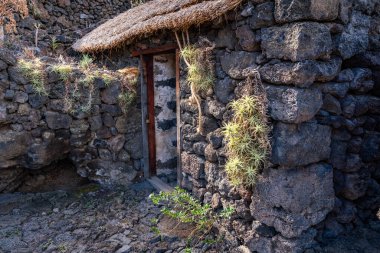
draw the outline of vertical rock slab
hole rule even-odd
[[[252,216],[259,221],[269,226],[273,226],[284,237],[288,238],[299,237],[305,231],[312,226],[324,220],[327,214],[333,209],[335,201],[335,196],[333,184],[333,170],[331,166],[324,164],[314,164],[304,168],[284,170],[281,169],[277,170],[272,169],[268,171],[268,174],[260,177],[254,189],[250,208]]]

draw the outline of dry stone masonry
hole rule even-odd
[[[118,103],[118,97],[121,91],[119,81],[113,81],[108,87],[101,78],[95,78],[91,110],[81,110],[82,105],[78,105],[79,110],[65,112],[65,83],[49,68],[45,69],[48,81],[47,90],[48,95],[36,94],[31,84],[19,71],[16,60],[8,50],[0,49],[0,61],[3,67],[0,72],[0,146],[1,150],[0,159],[0,192],[8,192],[18,188],[27,170],[38,170],[63,159],[70,159],[76,167],[80,175],[105,184],[130,184],[133,180],[138,179],[141,172],[140,160],[142,156],[141,149],[141,115],[140,110],[135,103],[125,114]],[[85,104],[88,99],[88,88],[80,85],[81,104]],[[81,73],[75,73],[70,82],[74,82],[82,78]]]
[[[217,80],[212,93],[202,94],[205,127],[206,133],[202,135],[196,133],[196,110],[185,101],[189,96],[189,89],[183,81],[181,85],[182,152],[181,158],[184,177],[182,185],[216,209],[230,204],[238,210],[232,222],[220,228],[233,245],[244,244],[255,252],[319,252],[330,247],[325,244],[343,236],[352,229],[380,223],[375,216],[380,206],[379,163],[380,132],[379,63],[380,56],[379,35],[380,5],[374,1],[344,1],[334,0],[324,1],[278,0],[273,1],[245,1],[242,7],[231,14],[228,25],[215,22],[203,30],[207,37],[217,45],[215,56]],[[232,187],[227,180],[223,166],[228,158],[225,152],[225,141],[221,132],[224,123],[229,120],[231,113],[227,103],[240,97],[247,91],[244,72],[248,68],[258,68],[267,91],[269,115],[273,129],[271,137],[272,151],[269,168],[264,169],[252,192]],[[365,249],[374,252],[380,250],[377,242]],[[345,253],[350,247],[349,243],[339,242]],[[379,229],[373,229],[374,236],[380,238]]]
[[[230,221],[218,225],[218,229],[231,248],[244,244],[252,251],[261,253],[308,252],[375,252],[380,252],[380,222],[376,215],[380,206],[380,2],[372,0],[248,0],[221,20],[215,20],[189,32],[194,43],[200,35],[215,43],[214,57],[216,81],[213,90],[201,93],[203,133],[197,133],[198,115],[197,107],[189,103],[190,88],[186,82],[185,64],[181,66],[180,94],[181,150],[180,159],[183,179],[180,185],[217,210],[231,205],[236,211]],[[64,85],[49,72],[50,96],[35,95],[29,83],[17,71],[15,57],[1,48],[0,53],[0,191],[13,191],[25,170],[37,170],[65,156],[72,160],[81,175],[108,185],[125,184],[137,179],[141,173],[142,141],[140,104],[134,105],[130,112],[123,114],[115,99],[120,89],[117,84],[107,87],[100,81],[96,82],[95,103],[90,113],[69,114],[62,111]],[[232,117],[228,103],[252,92],[253,88],[246,83],[247,72],[257,68],[264,84],[268,100],[268,115],[272,126],[271,139],[272,150],[267,168],[263,169],[253,189],[231,186],[223,168],[228,158],[222,128]],[[86,26],[86,20],[97,21],[98,1],[85,5],[86,1],[59,1],[59,8],[47,1],[41,1],[50,14],[60,20],[62,28],[70,27],[60,16],[81,27]],[[164,31],[153,38],[140,41],[131,47],[146,48],[173,42],[170,32]],[[125,66],[127,52],[109,55],[114,63]],[[115,11],[121,10],[124,4],[114,0]],[[88,7],[88,12],[78,15]]]

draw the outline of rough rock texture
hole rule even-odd
[[[237,248],[241,242],[253,252],[325,252],[341,252],[340,246],[348,250],[376,252],[376,239],[367,233],[356,240],[351,237],[351,248],[347,243],[344,235],[351,233],[353,227],[367,231],[374,231],[368,224],[376,223],[380,204],[380,175],[378,171],[379,151],[380,99],[379,27],[380,4],[373,0],[368,1],[332,0],[325,1],[309,0],[256,0],[244,2],[240,9],[228,15],[228,27],[216,22],[202,30],[209,40],[215,42],[215,67],[216,79],[213,91],[201,94],[203,112],[216,128],[209,128],[204,136],[197,134],[196,109],[181,101],[181,119],[183,127],[182,156],[186,168],[181,185],[214,208],[234,206],[237,210],[229,223],[218,226],[226,241],[236,246],[237,253],[246,248]],[[227,177],[224,166],[229,157],[226,151],[226,141],[221,134],[223,125],[233,117],[228,103],[245,95],[251,95],[257,84],[254,79],[253,86],[246,82],[246,73],[254,69],[258,70],[265,87],[268,100],[268,116],[272,125],[271,140],[272,150],[269,166],[262,171],[254,191],[231,186]],[[188,87],[181,81],[181,98],[185,101],[190,95]],[[203,165],[189,166],[189,157]],[[181,79],[186,79],[186,73],[181,73]],[[195,37],[199,35],[199,30],[193,32]]]
[[[274,120],[281,121],[287,123],[299,123],[307,121],[313,118],[322,106],[322,94],[320,90],[316,89],[301,89],[279,86],[267,86],[267,94],[269,102],[269,107],[270,115]]]
[[[274,58],[295,61],[300,61],[310,59],[326,58],[332,52],[332,39],[328,27],[322,24],[311,22],[307,22],[303,23],[299,23],[289,24],[282,26],[266,28],[262,29],[262,48],[268,58]]]
[[[253,0],[243,2],[238,8],[222,18],[189,30],[191,41],[195,43],[198,37],[203,36],[216,44],[212,58],[215,63],[215,86],[206,92],[200,92],[205,132],[197,133],[197,107],[188,103],[190,90],[186,82],[186,69],[182,68],[180,73],[181,151],[183,169],[181,186],[190,191],[198,198],[216,209],[231,206],[236,210],[231,220],[216,225],[225,242],[237,251],[216,249],[225,252],[256,251],[263,252],[378,252],[380,189],[379,156],[380,96],[380,42],[380,4],[375,0],[323,0]],[[50,126],[58,125],[56,130],[50,129],[46,121],[47,111],[65,115],[63,109],[64,85],[55,74],[48,74],[49,82],[54,84],[49,97],[35,95],[16,70],[14,57],[0,48],[0,131],[29,132],[37,152],[28,152],[30,158],[39,151],[40,157],[49,157],[42,152],[51,139],[62,138],[70,141],[70,157],[78,166],[79,174],[104,182],[128,181],[141,175],[141,125],[139,105],[125,115],[115,103],[118,87],[105,88],[104,84],[98,83],[95,105],[91,113],[68,114],[72,119],[69,128],[61,128],[63,123],[50,122]],[[269,99],[269,120],[274,128],[271,136],[272,152],[268,166],[260,174],[257,187],[254,191],[231,185],[224,169],[227,160],[226,141],[221,133],[222,127],[231,119],[232,113],[227,104],[237,98],[252,94],[257,82],[246,82],[247,73],[251,73],[258,68]],[[41,28],[39,46],[49,48],[51,35],[61,34],[56,37],[60,43],[67,45],[86,32],[77,29],[86,26],[90,30],[95,22],[115,9],[120,12],[129,1],[108,0],[106,9],[97,7],[104,0],[90,1],[63,1],[57,1],[58,8],[50,1],[43,1],[42,15],[49,15]],[[14,178],[23,177],[23,171],[11,165],[6,166],[11,166],[0,170],[0,187],[9,191],[18,183]],[[139,40],[136,45],[140,50],[172,43],[172,33],[162,31],[146,39]],[[32,42],[34,37],[34,24],[40,18],[30,17],[22,21],[18,32]],[[110,59],[120,67],[129,65],[128,52],[117,51]],[[29,163],[38,164],[38,158]],[[13,163],[16,159],[10,159],[6,162]]]
[[[311,20],[319,20],[324,21],[329,20],[333,20],[337,18],[339,11],[339,0],[329,0],[325,1],[311,0],[276,0],[275,11],[275,17],[276,21],[282,23],[308,19]]]
[[[368,34],[370,26],[370,17],[360,12],[354,11],[351,17],[351,21],[339,38],[339,43],[338,48],[339,52],[343,58],[343,59],[347,59],[355,55],[366,51],[369,46],[369,38]]]
[[[303,123],[298,125],[294,125],[281,123],[277,123],[274,128],[272,152],[271,162],[278,165],[288,167],[301,166],[329,159],[330,153],[330,140],[331,131],[330,127],[316,124],[314,123]]]
[[[269,226],[273,226],[283,236],[287,238],[298,237],[311,226],[321,222],[334,207],[335,197],[333,185],[333,172],[331,166],[324,164],[316,164],[301,169],[275,170],[270,170],[267,175],[260,177],[254,189],[252,200],[250,207],[252,216]]]
[[[221,56],[221,60],[220,58],[222,68],[231,78],[238,79],[242,79],[244,78],[243,74],[243,70],[247,68],[257,67],[256,66],[256,60],[257,54],[253,53],[247,53],[242,51],[238,52],[234,51],[230,53],[226,53],[225,55]]]
[[[81,175],[105,184],[128,184],[137,177],[141,167],[141,129],[140,110],[132,106],[129,113],[123,114],[117,100],[120,83],[116,82],[107,87],[94,84],[94,88],[91,107],[88,111],[83,111],[83,105],[87,100],[88,90],[78,90],[81,95],[81,101],[73,101],[73,109],[69,113],[65,108],[65,88],[61,81],[57,78],[47,69],[48,82],[47,86],[48,94],[42,96],[35,93],[31,84],[20,72],[15,64],[15,60],[9,51],[1,49],[0,60],[7,65],[5,71],[7,75],[0,89],[0,167],[2,175],[0,179],[1,191],[12,191],[19,182],[23,175],[30,170],[39,170],[57,161],[68,158],[72,160]],[[72,80],[81,78],[80,73],[76,73]]]

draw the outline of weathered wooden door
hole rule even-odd
[[[180,153],[179,132],[179,105],[179,55],[174,49],[169,52],[150,54],[143,57],[145,73],[145,81],[142,82],[142,96],[143,122],[145,130],[145,144],[147,145],[145,157],[145,176],[149,177],[162,173],[176,173],[180,176],[179,163],[179,151]]]

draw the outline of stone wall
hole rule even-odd
[[[237,245],[241,243],[258,252],[301,252],[312,248],[319,252],[326,241],[336,238],[356,227],[376,221],[376,213],[380,207],[380,178],[379,174],[380,146],[380,100],[379,95],[380,75],[380,5],[375,1],[316,1],[294,0],[258,1],[244,1],[243,7],[229,14],[227,24],[215,22],[195,32],[193,38],[203,35],[216,43],[215,56],[217,80],[213,91],[202,94],[205,132],[201,134],[196,133],[197,108],[189,103],[190,90],[185,80],[181,80],[182,161],[183,179],[182,186],[216,209],[230,205],[235,206],[236,214],[231,221],[220,228],[230,243]],[[255,187],[247,190],[230,185],[224,171],[224,165],[227,157],[221,128],[231,115],[227,103],[242,96],[251,87],[246,87],[244,70],[248,68],[257,68],[265,85],[269,102],[269,115],[273,129],[271,138],[272,148],[269,167],[261,173]]]
[[[142,175],[140,161],[142,157],[141,150],[141,111],[136,103],[124,114],[117,100],[120,93],[120,81],[113,81],[108,87],[101,78],[95,78],[90,110],[84,110],[82,105],[86,105],[89,98],[89,88],[84,85],[78,85],[77,93],[79,97],[73,106],[74,110],[66,111],[64,104],[67,84],[60,80],[59,76],[53,72],[51,67],[46,68],[47,91],[48,95],[40,95],[36,94],[31,83],[19,72],[16,59],[11,52],[0,48],[0,192],[8,192],[17,189],[26,173],[31,170],[38,170],[63,159],[70,159],[76,167],[80,175],[99,182],[105,185],[116,184],[128,185]],[[71,86],[84,76],[79,71],[75,69],[69,82]],[[48,65],[53,63],[48,61]]]
[[[101,23],[125,11],[131,7],[130,1],[114,0],[33,0],[28,1],[29,13],[29,17],[22,18],[16,15],[17,27],[17,34],[23,42],[30,46],[34,46],[35,38],[36,25],[40,25],[38,34],[39,48],[44,49],[51,50],[51,45],[52,37],[55,37],[57,42],[66,46],[70,46],[74,40],[81,37]]]

